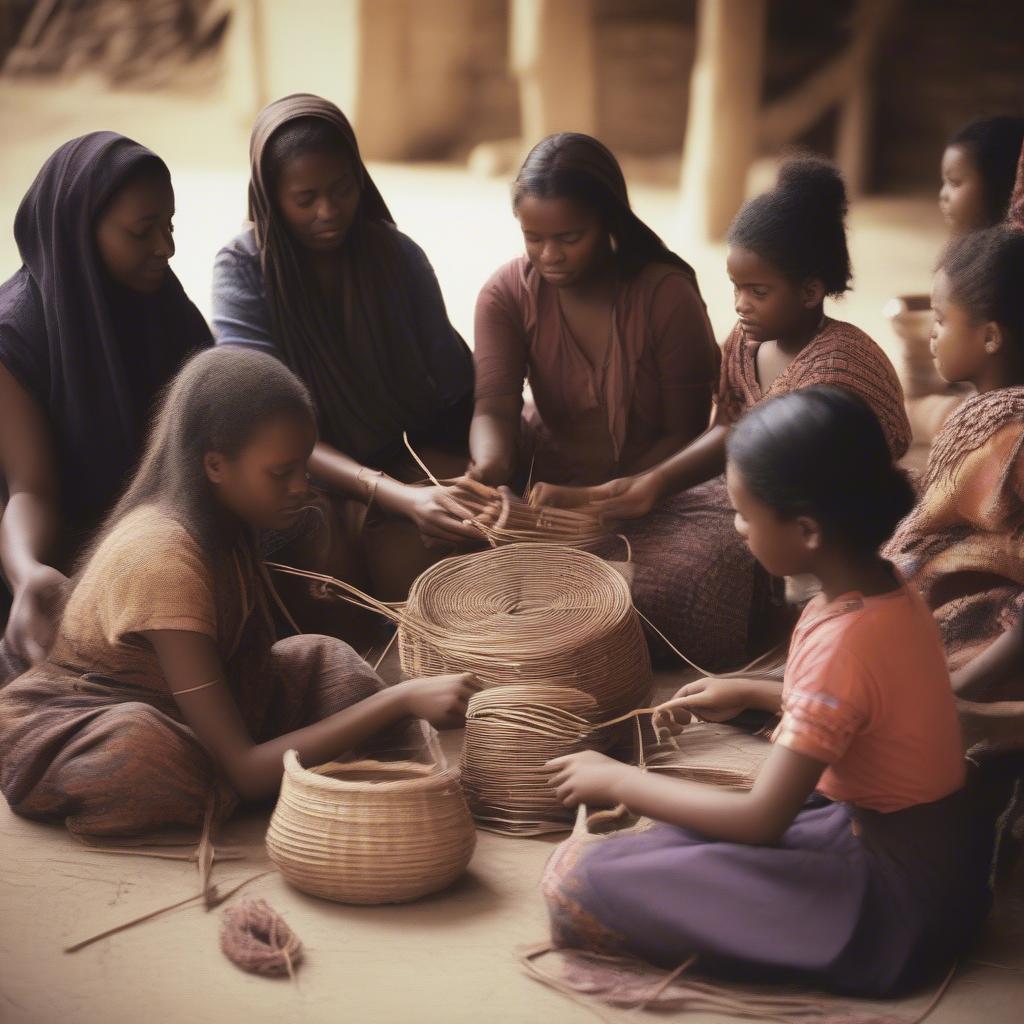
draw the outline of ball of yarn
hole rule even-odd
[[[294,976],[294,969],[302,960],[303,950],[301,941],[278,914],[263,899],[250,899],[230,908],[225,913],[221,936],[221,949],[230,960],[245,971],[268,976]]]

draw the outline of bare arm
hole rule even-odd
[[[711,479],[725,470],[725,445],[729,427],[715,424],[682,450],[645,471],[633,476],[619,478],[595,487],[562,487],[545,484],[538,485],[530,495],[533,503],[569,507],[587,504],[606,521],[626,520],[644,517],[662,499]]]
[[[423,717],[439,728],[461,725],[469,698],[480,687],[471,675],[440,676],[430,680],[412,680],[385,689],[322,720],[260,744],[253,742],[225,680],[223,667],[213,641],[202,634],[161,629],[143,634],[157,653],[164,675],[185,719],[244,800],[258,800],[275,794],[281,782],[283,754],[293,748],[304,765],[325,763],[358,746],[403,717]],[[214,686],[202,685],[217,680]]]
[[[372,498],[388,511],[413,521],[424,536],[447,543],[480,542],[480,532],[464,523],[469,514],[456,500],[454,487],[413,487],[364,466],[325,442],[317,442],[309,462],[310,472],[331,490],[365,501]]]
[[[474,414],[470,430],[470,446],[471,462],[468,476],[492,487],[510,484],[517,468],[521,426],[522,396],[505,395],[478,399],[475,404]]]
[[[50,645],[60,610],[61,587],[67,579],[49,563],[56,555],[61,533],[57,468],[52,436],[43,411],[4,366],[0,365],[0,469],[7,485],[9,498],[0,523],[0,562],[15,599],[6,635],[14,653],[32,664],[42,659]]]
[[[568,806],[588,802],[623,803],[634,813],[699,832],[711,839],[759,845],[775,844],[787,830],[819,780],[825,764],[776,744],[750,791],[743,793],[688,781],[657,776],[590,751],[561,758],[548,763],[555,771],[552,780],[559,798]]]
[[[1021,617],[983,652],[955,672],[952,677],[953,690],[959,698],[969,700],[984,699],[984,695],[997,690],[1004,683],[1015,676],[1019,678],[1024,674],[1024,617]]]

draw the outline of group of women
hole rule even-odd
[[[807,979],[851,991],[886,993],[915,982],[962,946],[987,909],[985,834],[968,794],[953,687],[971,698],[982,747],[1024,746],[1024,735],[984,714],[983,701],[1024,696],[1020,456],[1024,415],[1024,271],[1023,196],[1009,197],[1024,121],[991,118],[954,137],[943,161],[942,204],[956,232],[935,273],[933,350],[942,377],[977,388],[941,431],[919,496],[896,465],[911,439],[899,381],[886,356],[861,329],[826,315],[825,301],[850,289],[844,183],[829,162],[807,156],[786,161],[773,188],[742,206],[730,230],[727,265],[739,321],[719,349],[692,268],[633,213],[617,160],[597,139],[566,132],[542,140],[527,156],[511,192],[526,251],[493,273],[478,297],[473,352],[451,325],[427,255],[397,228],[343,114],[324,98],[295,94],[260,113],[251,137],[250,225],[216,256],[211,331],[172,274],[174,196],[167,166],[143,145],[106,131],[68,141],[47,160],[19,208],[14,230],[24,265],[0,290],[0,459],[6,502],[0,526],[0,565],[13,598],[0,655],[0,787],[16,813],[60,820],[81,834],[120,835],[226,818],[240,802],[273,798],[287,748],[313,764],[355,749],[405,744],[409,719],[457,727],[478,682],[466,674],[384,684],[350,646],[367,624],[268,575],[267,558],[328,572],[387,600],[402,600],[412,579],[436,558],[481,544],[464,501],[470,481],[528,492],[534,503],[592,509],[629,540],[634,603],[674,646],[708,669],[733,668],[792,635],[785,680],[705,679],[686,687],[655,716],[670,732],[688,715],[724,720],[750,707],[782,714],[773,752],[752,792],[742,795],[652,778],[595,753],[552,763],[552,784],[567,803],[623,803],[661,823],[648,831],[560,847],[543,881],[559,942],[625,951],[670,964],[698,953],[707,969]],[[809,574],[821,587],[796,624],[782,580]]]

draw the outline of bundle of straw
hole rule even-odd
[[[520,543],[546,543],[587,549],[607,540],[609,533],[598,516],[584,508],[570,509],[533,505],[503,490],[497,490],[466,478],[458,481],[456,499],[467,513],[468,520],[483,536],[491,547]]]
[[[479,828],[504,834],[533,835],[565,830],[571,825],[573,814],[557,799],[550,783],[550,769],[545,767],[547,760],[591,747],[591,728],[598,707],[592,697],[571,687],[535,685],[498,686],[475,694],[469,701],[461,766],[461,780],[470,810]]]
[[[450,558],[433,565],[415,580],[399,622],[399,643],[402,669],[413,676],[466,671],[475,673],[485,686],[523,684],[572,687],[594,698],[597,714],[606,717],[633,710],[646,701],[653,681],[647,645],[624,578],[599,557],[577,549],[553,545],[515,544],[479,553]]]
[[[345,903],[376,904],[407,902],[439,890],[453,883],[467,867],[475,846],[475,830],[458,783],[458,772],[443,765],[430,766],[412,762],[357,761],[350,763],[331,763],[309,770],[302,768],[293,749],[284,755],[285,770],[280,796],[265,839],[270,858],[291,884],[309,894]]]
[[[646,756],[646,768],[690,780],[732,789],[747,790],[751,788],[771,750],[771,745],[764,737],[724,723],[702,723],[685,726],[674,738],[674,743],[661,743],[648,749]]]

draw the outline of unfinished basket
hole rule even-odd
[[[598,715],[607,718],[636,708],[646,701],[653,683],[647,645],[624,578],[599,557],[581,550],[555,545],[517,544],[446,559],[425,570],[413,584],[399,622],[399,644],[402,669],[411,676],[473,671],[485,686],[522,684],[572,687],[593,697]]]
[[[550,784],[550,770],[544,766],[548,760],[598,745],[592,732],[597,706],[592,696],[570,687],[535,685],[499,686],[477,693],[469,700],[461,765],[461,781],[471,813],[479,828],[504,834],[533,835],[569,829],[574,814],[558,801]]]
[[[312,769],[303,769],[294,750],[286,752],[281,793],[267,832],[266,843],[270,858],[292,886],[312,895],[351,904],[382,904],[408,902],[447,887],[465,871],[475,847],[475,831],[454,769],[411,762],[362,761],[326,764]]]

